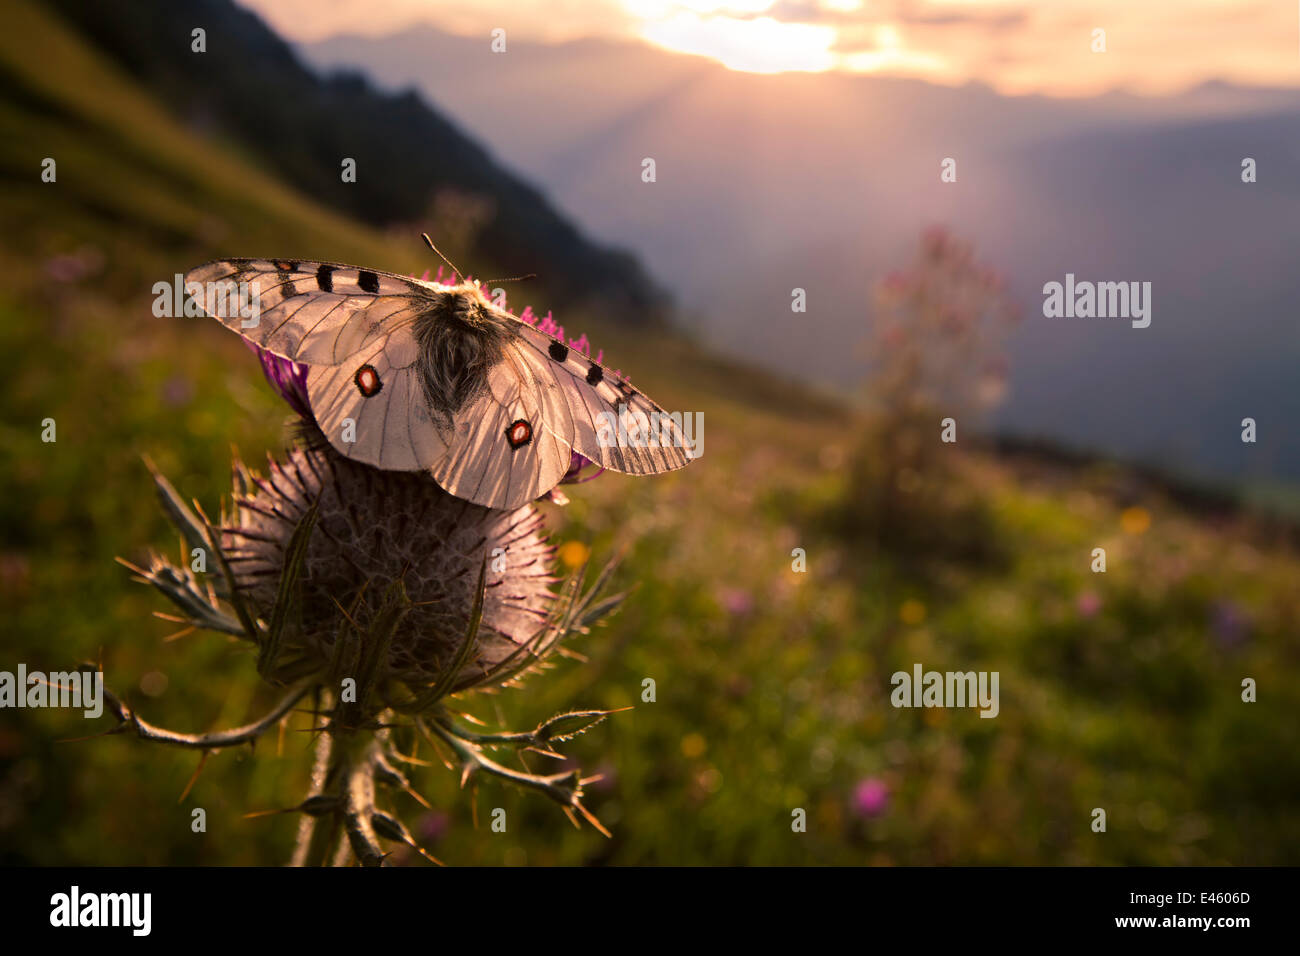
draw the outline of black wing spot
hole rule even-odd
[[[378,374],[372,365],[365,364],[358,369],[354,376],[354,382],[363,397],[368,398],[375,396],[382,390],[383,384]]]
[[[569,351],[567,347],[558,342],[552,342],[548,349],[549,356],[556,362],[562,362],[566,360]]]
[[[358,276],[358,286],[365,292],[376,295],[379,291],[379,281],[378,276],[375,272],[367,270],[360,270]]]
[[[598,365],[593,363],[589,369],[586,378],[587,383],[592,386],[598,385],[603,379],[603,369]]]
[[[295,297],[298,293],[294,284],[292,274],[297,268],[297,262],[282,260],[275,260],[272,264],[276,267],[279,284],[277,288],[282,301]]]
[[[511,448],[516,450],[531,442],[532,432],[530,423],[522,418],[511,423],[505,430],[507,440]]]
[[[319,266],[316,275],[316,282],[320,291],[329,293],[333,291],[333,283],[332,274],[335,270],[335,267],[323,264]]]

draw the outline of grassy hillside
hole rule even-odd
[[[1125,471],[1101,463],[1034,468],[963,454],[953,479],[984,502],[980,558],[901,554],[857,539],[830,516],[860,495],[845,475],[860,432],[853,418],[782,383],[702,354],[664,330],[648,337],[581,314],[561,314],[668,408],[703,412],[705,456],[683,472],[652,480],[607,476],[573,490],[568,508],[547,510],[565,555],[631,545],[619,579],[638,590],[613,622],[575,644],[588,661],[563,661],[519,690],[466,702],[485,721],[527,726],[563,707],[633,707],[571,745],[583,764],[606,773],[589,802],[614,837],[574,830],[550,804],[486,782],[477,793],[479,814],[506,807],[508,833],[473,828],[470,797],[440,768],[419,776],[433,813],[397,798],[435,854],[452,863],[1296,863],[1300,858],[1300,756],[1294,717],[1300,704],[1300,563],[1292,545],[1244,516],[1197,517]],[[262,713],[271,700],[245,647],[208,634],[163,641],[174,627],[150,616],[163,607],[112,560],[174,545],[154,504],[141,453],[212,511],[228,486],[228,445],[235,442],[249,459],[282,446],[285,411],[238,340],[209,319],[155,319],[150,286],[215,254],[323,257],[408,271],[429,265],[419,246],[338,217],[265,173],[235,144],[200,138],[71,30],[26,0],[16,0],[1,39],[0,348],[9,359],[9,381],[0,398],[0,596],[5,614],[0,667],[58,668],[101,657],[108,681],[154,722],[188,731],[235,725]],[[276,864],[287,860],[297,824],[290,815],[244,819],[244,813],[290,805],[306,787],[305,717],[255,751],[216,755],[184,798],[197,758],[122,737],[59,743],[98,729],[66,711],[0,711],[0,860],[33,863]],[[1001,672],[1001,715],[990,721],[969,710],[901,710],[889,706],[890,673],[924,667]],[[1259,681],[1259,703],[1240,702],[1241,678]],[[1089,553],[1107,548],[1107,574],[1089,573]],[[57,158],[58,182],[40,182],[41,159]],[[207,833],[190,832],[192,808],[207,809]],[[1090,831],[1093,807],[1108,810],[1107,833]],[[791,832],[792,809],[807,810],[808,832]],[[44,418],[57,420],[57,443],[40,441]],[[640,702],[645,677],[657,681],[657,702]],[[807,572],[792,571],[792,549],[806,549]]]

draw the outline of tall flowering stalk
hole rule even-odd
[[[975,417],[997,405],[1005,395],[1008,364],[1002,350],[1004,338],[1021,317],[1020,307],[1007,297],[1003,276],[974,258],[972,246],[937,226],[923,233],[917,252],[909,267],[891,273],[875,287],[869,396],[878,412],[900,420],[941,410],[946,416]]]
[[[427,807],[406,774],[418,742],[425,741],[461,772],[462,784],[479,773],[539,792],[559,804],[576,826],[581,819],[606,832],[582,802],[585,779],[577,768],[545,775],[514,769],[494,756],[499,750],[527,750],[559,758],[556,746],[604,720],[608,711],[579,711],[558,715],[524,732],[482,733],[468,729],[454,716],[453,696],[514,685],[544,662],[568,635],[585,632],[616,608],[624,595],[604,595],[613,563],[585,586],[585,567],[561,581],[554,575],[554,548],[546,541],[542,515],[532,503],[511,511],[492,510],[451,496],[425,474],[382,471],[347,459],[334,450],[315,425],[306,389],[306,368],[258,349],[266,377],[300,417],[299,443],[260,476],[235,457],[231,507],[212,522],[197,505],[189,507],[166,479],[150,466],[161,505],[190,552],[204,554],[210,575],[152,554],[147,566],[127,566],[172,601],[185,625],[241,637],[256,647],[259,676],[285,692],[266,716],[242,728],[206,734],[184,734],[153,726],[109,691],[104,695],[119,732],[207,753],[251,742],[309,702],[317,738],[311,790],[293,809],[303,814],[293,864],[383,863],[386,843],[402,843],[423,852],[397,814],[380,806],[383,788],[402,790]],[[587,461],[575,455],[565,482],[579,481]]]
[[[957,239],[939,226],[925,231],[910,266],[890,274],[875,287],[867,398],[871,409],[867,434],[853,461],[851,492],[842,518],[883,544],[921,550],[944,547],[959,523],[949,520],[970,502],[954,500],[968,493],[948,478],[953,455],[941,454],[941,422],[948,418],[965,436],[1006,395],[1008,363],[1002,350],[1005,339],[1020,317],[1020,307],[1008,297],[1002,276],[975,259],[970,244]]]

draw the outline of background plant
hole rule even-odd
[[[963,448],[975,438],[983,417],[1005,394],[1009,368],[1002,347],[1021,311],[1008,296],[998,272],[976,260],[971,245],[934,226],[923,234],[912,262],[876,283],[873,293],[866,387],[867,410],[863,438],[851,458],[852,492],[841,517],[856,533],[881,544],[914,553],[979,550],[982,535],[987,541],[980,505],[969,492],[970,483],[960,480],[954,463]],[[957,446],[940,442],[943,420],[953,419]]]

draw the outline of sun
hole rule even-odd
[[[628,0],[627,8],[641,23],[639,35],[654,45],[677,52],[706,56],[734,70],[758,73],[776,73],[789,71],[820,72],[835,68],[837,58],[832,48],[836,39],[836,30],[830,25],[782,22],[770,16],[756,16],[773,5],[772,0],[691,0],[669,3],[656,0]]]

